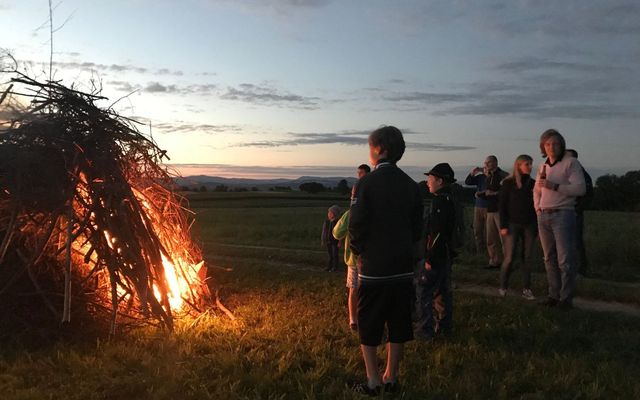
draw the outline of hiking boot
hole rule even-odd
[[[498,293],[499,297],[504,297],[502,298],[506,297],[507,293],[507,289],[504,289],[500,288],[499,290],[498,288]]]
[[[558,305],[559,301],[555,299],[548,297],[547,298],[539,303],[539,305],[547,307],[554,307]]]
[[[532,301],[533,301],[536,299],[531,290],[532,289],[523,289],[522,293],[522,297],[527,300]]]

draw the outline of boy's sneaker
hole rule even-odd
[[[384,393],[393,394],[397,393],[400,389],[400,385],[398,381],[394,382],[388,382],[384,384],[384,390],[383,388]]]
[[[554,307],[558,305],[559,301],[559,300],[553,298],[547,297],[546,299],[538,303],[540,305],[546,307]]]
[[[352,386],[352,391],[357,394],[366,395],[372,397],[376,397],[380,394],[381,388],[380,386],[377,386],[373,389],[369,387],[367,382],[359,382],[361,383],[357,383]]]
[[[505,289],[500,288],[499,290],[498,288],[498,293],[500,297],[506,297],[507,293],[507,290]]]
[[[532,301],[536,300],[536,298],[533,294],[531,290],[532,289],[523,289],[522,296],[523,298],[527,300]]]

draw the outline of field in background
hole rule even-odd
[[[237,315],[233,322],[216,308],[194,320],[183,321],[172,335],[147,328],[135,330],[111,341],[79,334],[63,341],[55,340],[44,331],[41,341],[28,342],[0,328],[0,392],[3,399],[334,399],[361,399],[347,390],[350,383],[363,379],[364,373],[356,336],[348,330],[343,273],[324,273],[325,252],[319,245],[320,228],[327,208],[335,202],[346,207],[347,201],[328,196],[233,194],[203,194],[191,201],[199,220],[194,228],[203,244],[206,258],[224,303]],[[640,398],[640,353],[631,349],[640,348],[640,319],[599,312],[547,310],[511,295],[505,299],[455,292],[455,332],[452,338],[428,343],[410,342],[401,373],[404,399],[579,399]],[[594,270],[610,280],[584,279],[579,282],[581,296],[640,303],[638,299],[638,247],[633,240],[639,235],[638,214],[589,213],[587,232]],[[497,286],[497,272],[481,270],[485,259],[464,253],[454,272],[456,281]],[[544,276],[540,273],[535,275],[536,293],[544,293]],[[515,288],[519,282],[518,271],[511,277]]]

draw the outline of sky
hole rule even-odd
[[[403,132],[408,149],[399,164],[415,178],[438,162],[449,162],[459,174],[494,153],[508,171],[518,154],[529,154],[539,161],[538,137],[546,129],[555,128],[565,136],[568,146],[578,150],[582,164],[595,176],[640,169],[640,3],[636,0],[567,0],[560,2],[536,0],[475,1],[283,0],[131,0],[125,1],[53,0],[53,78],[87,91],[96,84],[120,114],[141,121],[140,130],[151,135],[183,175],[204,174],[232,177],[296,177],[302,175],[354,175],[356,166],[368,161],[367,134],[383,125],[395,125]],[[51,48],[48,0],[0,0],[0,48],[17,59],[19,69],[38,79],[47,79]]]

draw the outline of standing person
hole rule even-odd
[[[348,229],[350,218],[350,210],[347,210],[337,222],[332,232],[334,237],[338,240],[344,240],[344,261],[347,267],[347,271],[346,286],[349,290],[348,297],[348,305],[349,325],[351,330],[357,331],[358,327],[357,322],[357,308],[358,304],[357,299],[358,277],[357,264],[357,258],[350,249],[350,237],[348,234]],[[357,175],[359,179],[371,171],[367,164],[362,164],[357,169]],[[351,201],[354,202],[357,184],[352,187]]]
[[[452,319],[453,303],[451,283],[451,272],[454,253],[452,246],[453,232],[455,224],[455,207],[450,186],[455,180],[453,171],[448,163],[439,163],[428,172],[427,186],[430,192],[434,194],[426,224],[425,262],[418,271],[416,290],[418,308],[417,313],[416,337],[427,340],[431,339],[437,334],[450,335],[452,327]]]
[[[586,192],[584,196],[581,196],[576,199],[576,219],[577,237],[576,235],[577,261],[578,273],[584,277],[587,277],[588,273],[588,262],[584,240],[584,210],[593,196],[593,182],[591,177],[582,165],[582,171],[584,175],[586,188]],[[578,154],[576,150],[568,149],[567,153],[578,160]]]
[[[405,151],[405,143],[401,131],[394,126],[384,126],[372,132],[369,137],[370,160],[375,169],[358,182],[356,195],[352,203],[349,230],[352,251],[359,256],[358,329],[367,378],[366,382],[354,385],[353,391],[375,397],[384,385],[384,391],[391,392],[397,391],[399,366],[403,355],[404,343],[413,339],[411,311],[414,300],[413,272],[415,260],[414,247],[421,235],[422,223],[422,201],[417,183],[396,166]],[[379,375],[376,348],[381,342],[386,324],[388,335],[386,367],[382,376]]]
[[[366,164],[362,164],[357,167],[357,175],[358,179],[362,178],[364,175],[368,174],[371,170],[371,168]]]
[[[498,167],[498,161],[496,156],[490,155],[485,159],[486,177],[486,188],[484,192],[480,192],[478,195],[486,199],[487,205],[486,233],[489,262],[487,269],[499,269],[502,261],[502,240],[500,234],[500,225],[498,205],[498,195],[502,181],[506,178],[507,173]]]
[[[321,245],[327,248],[328,257],[327,266],[325,270],[331,272],[337,270],[338,264],[338,247],[339,241],[333,236],[332,232],[336,224],[341,213],[340,206],[334,205],[327,210],[327,218],[323,224],[321,238]]]
[[[531,287],[531,275],[532,267],[531,258],[537,232],[537,219],[533,202],[533,190],[535,183],[531,176],[533,158],[528,155],[520,155],[515,160],[512,174],[504,180],[499,195],[500,233],[503,238],[504,258],[501,268],[499,295],[503,297],[507,295],[508,282],[511,272],[518,242],[522,241],[523,260],[522,270],[523,280],[523,286],[522,297],[528,300],[535,300]]]
[[[475,242],[475,251],[477,255],[485,251],[486,241],[487,200],[479,194],[486,190],[486,166],[487,162],[485,159],[485,168],[478,167],[474,167],[466,178],[465,181],[465,185],[476,187],[474,207],[473,225],[472,225]]]
[[[582,167],[577,159],[567,156],[565,140],[559,132],[550,128],[541,135],[539,144],[541,152],[546,159],[541,165],[538,171],[537,180],[534,190],[534,205],[537,215],[540,240],[544,254],[544,260],[548,284],[548,298],[541,304],[552,307],[557,305],[565,310],[571,308],[575,287],[576,264],[575,266],[576,216],[575,210],[576,198],[585,194],[586,188]]]

